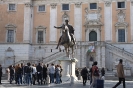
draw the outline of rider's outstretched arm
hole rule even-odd
[[[60,29],[61,27],[62,29],[62,25],[58,27],[54,26],[54,28]]]

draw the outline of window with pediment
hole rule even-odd
[[[7,42],[11,42],[12,44],[14,41],[14,30],[8,30],[7,35]]]
[[[5,28],[7,29],[6,38],[6,42],[9,43],[14,43],[15,41],[16,30],[16,26],[12,24],[8,24],[8,26],[7,24]]]
[[[38,36],[37,40],[38,38],[37,42],[39,43],[43,43],[44,41],[44,36],[43,38],[44,33],[43,35],[43,30],[38,30],[38,34],[37,38]]]
[[[37,28],[36,26],[36,43],[42,44],[40,43],[45,43],[46,33],[46,27],[42,26],[38,26]]]

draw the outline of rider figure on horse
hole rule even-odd
[[[66,18],[65,22],[66,23],[59,27],[54,26],[54,28],[61,29],[59,28],[65,29],[65,25],[66,26],[69,28],[69,32],[72,40],[75,45],[74,35],[74,31],[75,31],[73,27],[69,24],[67,23],[69,22]],[[61,43],[61,45],[65,43],[66,42],[61,42],[62,35],[59,39],[56,49],[58,49],[58,47]]]

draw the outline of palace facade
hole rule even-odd
[[[65,52],[55,49],[58,40],[62,33],[61,29],[55,29],[54,26],[59,26],[63,24],[65,19],[68,19],[70,24],[74,27],[75,31],[75,35],[77,43],[77,48],[75,51],[75,56],[78,60],[78,61],[76,66],[81,68],[85,66],[90,67],[94,61],[98,61],[98,65],[100,68],[104,67],[108,70],[115,72],[116,70],[115,66],[117,65],[119,59],[124,59],[124,66],[126,70],[126,75],[131,75],[133,72],[133,14],[133,0],[1,0],[0,3],[0,60],[0,64],[5,68],[12,64],[22,63],[23,62],[25,63],[29,61],[32,62],[38,61],[42,61],[45,63],[51,63],[63,56],[65,56]]]

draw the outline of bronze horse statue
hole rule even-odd
[[[66,28],[62,29],[62,35],[61,42],[65,42],[64,43],[59,45],[63,45],[65,49],[66,53],[66,56],[69,57],[70,55],[70,47],[72,51],[72,57],[74,57],[74,48],[75,42],[74,44],[75,39],[75,37],[73,42],[69,32],[69,28],[65,25],[65,27]]]

